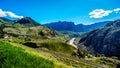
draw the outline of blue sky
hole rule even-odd
[[[47,23],[59,21],[72,21],[76,23],[77,24],[81,24],[81,23],[85,24],[89,24],[102,21],[110,20],[114,20],[120,18],[120,4],[119,6],[120,0],[89,0],[0,0],[0,4],[1,14],[0,16],[5,17],[7,16],[15,18],[22,18],[23,15],[24,17],[28,16],[32,18],[38,22],[42,24]],[[3,11],[4,13],[4,14],[2,13]],[[10,13],[11,11],[11,15]],[[118,11],[115,11],[116,10]]]

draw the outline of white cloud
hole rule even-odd
[[[14,13],[10,11],[3,11],[1,8],[0,10],[0,17],[8,17],[6,16],[13,18],[19,18],[19,19],[23,18],[23,16],[19,16]]]
[[[112,10],[116,12],[120,11],[120,8],[115,8],[117,9]]]
[[[117,8],[113,10],[114,12],[119,13],[120,9],[120,8]]]
[[[19,16],[11,12],[5,12],[7,16],[14,18],[23,18],[23,16]]]
[[[92,18],[102,18],[109,15],[110,14],[114,12],[117,13],[120,11],[120,8],[115,8],[117,9],[110,10],[98,9],[96,9],[89,13],[89,17]]]
[[[2,11],[2,9],[0,9],[0,17],[2,17],[6,16],[5,12]]]
[[[92,18],[101,18],[105,16],[107,16],[114,11],[109,10],[97,9],[95,10],[93,10],[93,11],[89,13],[91,19]]]

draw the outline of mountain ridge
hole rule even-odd
[[[107,23],[112,22],[110,21],[105,21],[92,24],[88,25],[80,24],[75,25],[74,22],[61,21],[57,22],[54,22],[46,24],[42,24],[52,29],[60,31],[66,31],[70,30],[68,31],[81,32],[87,32],[94,29],[105,26]]]

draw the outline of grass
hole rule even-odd
[[[53,61],[48,60],[41,57],[36,56],[32,54],[27,53],[23,48],[14,46],[8,43],[1,41],[0,42],[0,68],[52,68],[56,67],[60,68],[60,66],[55,64]],[[64,67],[61,65],[62,68],[66,68]]]
[[[54,66],[54,68],[73,68],[70,64],[69,66],[65,64],[62,62],[58,61],[55,57],[55,56],[50,53],[39,50],[34,49],[20,44],[14,43],[10,43],[11,45],[19,47],[26,50],[24,51],[26,52],[33,55],[44,58],[45,59],[47,59],[53,62]]]
[[[51,51],[53,51],[66,54],[69,55],[71,55],[75,49],[73,47],[66,43],[56,40],[49,39],[47,40],[34,41],[39,48],[45,48]]]

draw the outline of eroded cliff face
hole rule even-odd
[[[120,19],[113,21],[107,24],[105,27],[94,30],[88,33],[81,38],[79,42],[79,47],[82,45],[84,45],[88,51],[88,52],[96,54],[98,53],[101,54],[105,54],[107,56],[116,56],[120,58],[120,52],[119,54],[120,50]]]

